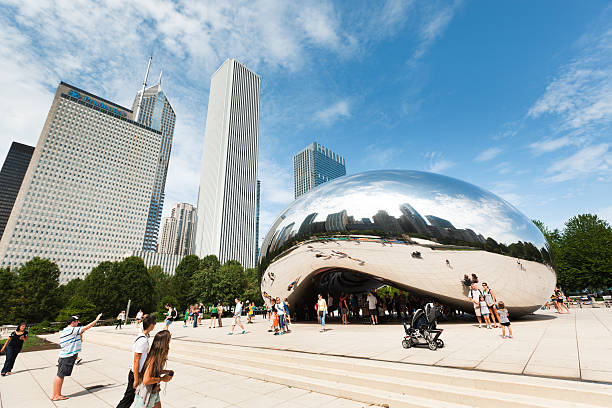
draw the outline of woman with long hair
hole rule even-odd
[[[20,323],[15,331],[12,332],[2,347],[1,352],[7,351],[4,365],[1,371],[1,376],[10,375],[18,354],[22,350],[23,344],[28,339],[27,323]]]
[[[136,389],[136,393],[134,401],[130,408],[161,408],[161,403],[159,395],[160,387],[160,382],[169,382],[175,373],[171,370],[166,370],[165,367],[168,356],[171,333],[167,330],[162,330],[156,334],[141,371],[138,377],[138,382],[135,383]]]

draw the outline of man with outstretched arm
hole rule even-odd
[[[147,356],[149,345],[148,339],[151,331],[155,328],[156,322],[156,317],[147,314],[142,319],[142,331],[140,331],[133,344],[133,359],[128,376],[128,381],[126,390],[122,399],[117,406],[117,408],[129,408],[133,403],[135,396],[135,389],[134,384],[138,384],[139,376]]]
[[[77,356],[81,348],[81,335],[86,331],[95,326],[101,317],[101,312],[93,322],[84,327],[79,325],[79,316],[71,316],[67,321],[67,325],[60,333],[59,343],[61,350],[59,355],[57,375],[54,379],[53,386],[53,394],[51,398],[52,401],[66,400],[68,397],[61,394],[61,390],[64,382],[64,377],[71,375]]]

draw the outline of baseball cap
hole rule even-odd
[[[77,316],[72,316],[67,320],[67,324],[69,325],[73,322],[75,321],[79,321],[79,317]]]

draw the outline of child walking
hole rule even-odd
[[[508,328],[509,338],[513,338],[513,336],[511,326],[509,319],[509,313],[505,306],[504,302],[500,301],[499,303],[498,301],[498,311],[502,332],[502,338],[505,338],[505,331],[506,327]]]
[[[492,329],[490,318],[490,314],[488,306],[483,295],[479,295],[479,303],[481,311],[481,313],[485,321],[487,329]]]
[[[280,335],[284,334],[279,329],[279,319],[278,312],[275,308],[272,313],[272,318],[271,318],[274,335]]]

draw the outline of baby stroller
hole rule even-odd
[[[437,324],[436,317],[436,309],[432,302],[425,305],[425,310],[419,309],[415,312],[410,325],[408,326],[405,321],[403,323],[406,335],[402,341],[402,346],[407,349],[414,346],[422,346],[426,345],[433,351],[444,347],[444,342],[439,338],[443,330],[435,328]]]

